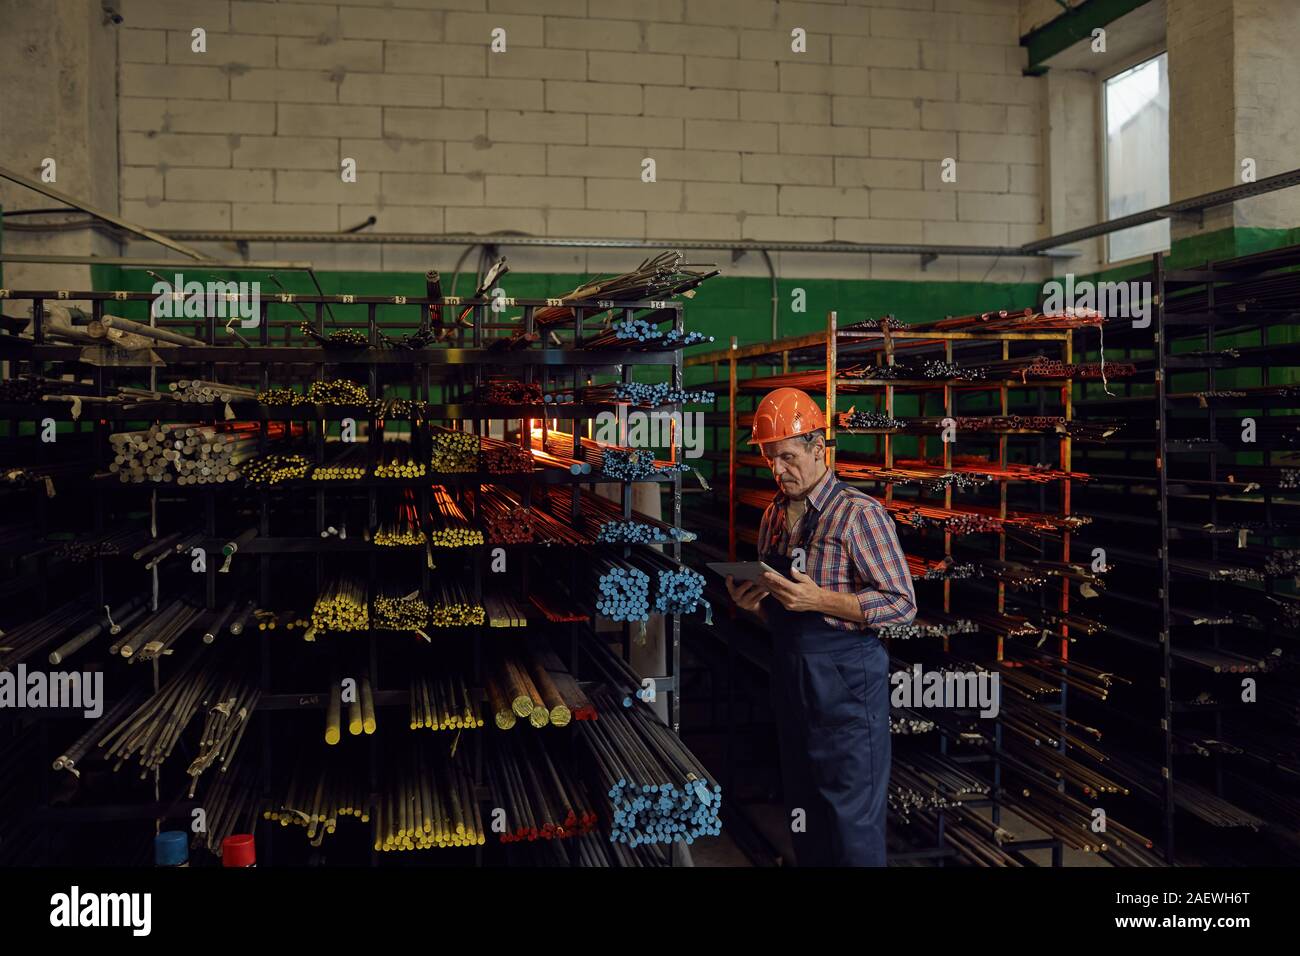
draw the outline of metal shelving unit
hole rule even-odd
[[[1278,849],[1300,858],[1300,845],[1285,836],[1300,820],[1300,763],[1294,755],[1295,727],[1275,721],[1263,707],[1269,696],[1295,699],[1294,656],[1300,620],[1259,613],[1275,599],[1295,605],[1296,571],[1270,572],[1261,555],[1281,556],[1300,545],[1300,483],[1283,478],[1286,467],[1300,477],[1300,430],[1292,413],[1300,406],[1300,366],[1294,349],[1300,320],[1300,247],[1293,246],[1184,269],[1170,268],[1164,254],[1153,255],[1149,271],[1135,280],[1150,283],[1151,327],[1118,329],[1110,341],[1138,360],[1145,375],[1118,395],[1085,397],[1081,405],[1126,417],[1137,433],[1121,456],[1090,455],[1098,487],[1087,494],[1084,507],[1113,529],[1123,526],[1149,544],[1149,550],[1134,543],[1121,560],[1142,569],[1137,577],[1118,575],[1114,594],[1137,618],[1123,635],[1150,654],[1159,690],[1159,710],[1141,717],[1143,746],[1156,749],[1158,775],[1144,789],[1160,817],[1164,858],[1172,864],[1183,846],[1194,845],[1196,827],[1272,832]],[[1272,656],[1275,647],[1282,663],[1228,670],[1237,656],[1268,661]],[[1240,700],[1242,674],[1257,682],[1259,698],[1254,704]],[[1292,751],[1272,750],[1270,740],[1290,737]],[[1264,433],[1247,442],[1246,418]]]
[[[41,321],[34,322],[32,339],[0,332],[0,354],[14,375],[20,367],[41,374],[50,366],[75,368],[92,377],[95,395],[106,396],[121,377],[146,378],[155,389],[159,366],[179,376],[194,368],[212,380],[252,365],[261,390],[289,379],[307,382],[360,371],[372,397],[382,394],[381,372],[397,379],[422,406],[422,416],[410,422],[412,443],[423,448],[432,422],[445,421],[471,433],[486,435],[492,422],[502,422],[522,447],[534,444],[533,426],[540,424],[543,436],[556,421],[569,423],[575,457],[579,457],[584,423],[619,406],[611,402],[498,406],[478,399],[489,369],[503,369],[544,389],[579,386],[595,373],[631,379],[635,366],[665,367],[674,388],[682,385],[682,349],[586,348],[608,316],[637,317],[684,332],[683,306],[677,301],[562,301],[573,321],[548,328],[550,342],[544,347],[500,348],[493,343],[508,331],[535,332],[534,313],[561,300],[531,299],[496,300],[402,296],[284,294],[262,296],[255,342],[221,344],[217,318],[169,321],[166,326],[204,340],[203,346],[160,346],[152,351],[164,363],[157,367],[113,348],[48,342]],[[418,488],[423,523],[428,521],[430,484],[441,483],[463,490],[488,482],[515,487],[527,507],[535,484],[571,486],[573,515],[578,513],[580,484],[620,484],[623,517],[632,517],[632,485],[595,474],[576,476],[546,468],[529,474],[429,474],[427,478],[288,482],[284,487],[248,489],[243,482],[194,486],[124,484],[99,477],[88,482],[95,531],[102,531],[113,509],[142,494],[150,504],[152,537],[167,532],[156,524],[159,496],[186,502],[198,515],[210,556],[221,553],[218,514],[237,495],[253,500],[258,536],[240,549],[239,562],[255,561],[259,607],[273,603],[277,561],[286,554],[314,555],[317,593],[325,582],[329,554],[365,551],[372,618],[380,552],[400,555],[401,549],[380,549],[364,540],[325,540],[327,506],[342,491],[365,501],[368,528],[376,528],[381,489]],[[376,464],[385,426],[369,408],[342,406],[263,407],[247,400],[203,406],[189,403],[147,401],[121,406],[88,403],[72,427],[91,438],[100,472],[109,430],[129,422],[237,420],[259,422],[259,449],[272,450],[266,427],[277,420],[306,422],[316,464],[324,463],[326,429],[346,417],[369,422],[365,440],[369,465]],[[260,633],[260,778],[267,798],[278,753],[271,722],[281,712],[324,707],[324,695],[287,686],[272,666],[271,635]],[[142,292],[4,289],[0,301],[30,303],[34,317],[49,303],[90,303],[89,318],[99,320],[110,303],[148,303],[156,296]],[[381,334],[414,329],[435,306],[468,316],[451,344],[410,350],[381,350]],[[667,674],[652,675],[658,692],[666,694],[670,728],[680,732],[681,619],[667,614]],[[317,537],[286,537],[272,533],[273,511],[286,494],[314,504]],[[324,348],[296,343],[293,328],[301,323],[303,309],[311,310],[318,334],[344,327],[365,331],[369,348]],[[12,443],[22,422],[50,417],[62,422],[75,420],[68,403],[9,403],[0,406]],[[378,706],[401,707],[407,702],[406,690],[381,689],[380,638],[372,629],[364,634],[366,656]],[[682,475],[676,472],[651,478],[671,495],[669,523],[681,530]],[[209,560],[202,589],[208,611],[218,608],[217,560]],[[484,626],[466,630],[473,649],[475,682],[481,686]],[[104,556],[93,558],[93,604],[105,604]],[[382,753],[369,741],[370,797],[376,800]],[[272,821],[262,821],[260,863],[273,863]],[[580,624],[569,624],[570,670],[578,678]],[[119,819],[123,809],[78,808],[79,820]],[[484,589],[484,561],[474,560],[473,597],[481,601]],[[490,799],[483,772],[481,747],[475,748],[479,800]],[[422,590],[428,588],[431,573],[420,550],[416,551]],[[324,322],[335,310],[352,316],[364,309],[365,321]],[[44,495],[34,491],[39,528],[48,509]],[[663,549],[680,564],[682,542],[674,540]],[[152,610],[159,607],[158,572],[154,569]],[[159,687],[160,664],[153,662],[153,687]],[[480,559],[490,550],[484,545],[468,551]],[[283,373],[292,365],[306,370],[305,376]],[[680,402],[660,407],[681,416]],[[631,625],[622,625],[626,655]],[[506,545],[526,556],[530,546]],[[625,559],[639,546],[623,545]]]
[[[732,341],[730,348],[690,355],[685,366],[711,368],[711,386],[726,387],[727,412],[713,414],[715,462],[726,469],[727,555],[735,561],[738,546],[737,481],[741,469],[755,467],[737,458],[737,440],[743,423],[738,402],[750,393],[756,398],[770,387],[762,374],[742,379],[738,370],[745,366],[770,366],[777,375],[808,366],[824,372],[818,388],[807,389],[825,396],[829,441],[845,435],[873,436],[886,468],[893,468],[898,437],[907,433],[917,436],[921,457],[926,457],[927,432],[886,429],[842,429],[837,426],[837,411],[847,402],[844,387],[872,386],[872,393],[855,392],[853,402],[865,399],[893,418],[900,396],[915,395],[922,417],[929,411],[948,417],[958,414],[959,395],[992,394],[995,415],[1008,415],[1013,392],[1033,394],[1039,416],[1053,403],[1067,421],[1074,417],[1071,379],[952,381],[929,379],[843,379],[840,373],[848,361],[892,365],[899,350],[909,356],[937,355],[947,362],[983,350],[987,358],[1009,359],[1016,344],[1055,349],[1063,363],[1074,362],[1072,330],[983,332],[930,330],[923,328],[865,329],[841,326],[837,312],[831,311],[824,331],[744,346]],[[1046,461],[1054,444],[1061,470],[1072,470],[1072,440],[1068,434],[1055,437],[1034,429],[996,429],[979,436],[962,431],[962,443],[977,442],[993,447],[997,464],[1006,465],[1011,441],[1034,440],[1040,461]],[[999,825],[1005,803],[1002,797],[1002,724],[999,716],[989,735],[993,743],[987,754],[959,756],[950,753],[949,734],[939,727],[939,752],[962,764],[985,763],[992,788],[988,801],[964,801],[965,806],[988,806],[995,826]],[[941,864],[954,853],[945,840],[946,810],[938,808],[937,843],[931,848],[891,856],[892,860],[935,859]],[[1062,865],[1062,841],[1051,837],[1038,841],[1016,841],[1015,851],[1049,849],[1053,865]],[[1071,514],[1071,481],[1067,478],[1054,481],[1061,516]],[[894,501],[894,481],[849,482],[871,488],[884,502]],[[1007,517],[1009,478],[998,480],[998,517]],[[1065,731],[1067,718],[1067,682],[1059,681],[1059,728]],[[1069,611],[1069,580],[1063,580],[1054,600],[1056,611]],[[953,611],[953,581],[942,581],[940,603],[944,612]],[[1069,660],[1069,627],[1061,626],[1058,637],[1059,657]],[[953,466],[953,443],[940,441],[944,471]],[[995,607],[999,614],[1006,610],[1006,584],[997,582]],[[1060,560],[1070,561],[1072,535],[1061,533]],[[1006,530],[997,533],[997,558],[1006,560],[1008,543]],[[1046,486],[1039,486],[1038,509],[1046,512],[1050,497]],[[954,556],[954,536],[943,533],[943,555]],[[955,493],[950,485],[944,491],[942,505],[951,510]],[[1004,637],[996,637],[995,661],[1004,660]],[[945,654],[963,637],[941,639]],[[918,603],[926,607],[925,585],[918,581]],[[834,466],[836,445],[830,446],[829,461]],[[936,431],[929,430],[928,440],[940,440]],[[1049,785],[1063,791],[1061,781],[1050,781]],[[1046,556],[1040,539],[1037,557]],[[1056,746],[1064,754],[1064,739]]]

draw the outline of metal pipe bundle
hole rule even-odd
[[[500,834],[500,842],[507,843],[568,839],[591,831],[599,820],[579,776],[555,759],[538,735],[497,736],[487,755],[486,764],[494,801],[505,810],[505,831]]]
[[[423,600],[418,591],[410,591],[397,584],[389,583],[381,586],[381,592],[375,596],[374,603],[375,620],[374,627],[378,629],[422,632],[429,624],[432,612],[428,604]]]
[[[484,533],[473,526],[444,485],[432,485],[431,490],[434,501],[434,509],[429,516],[429,526],[428,541],[431,546],[443,548],[460,548],[484,544]]]
[[[534,458],[529,449],[516,443],[502,441],[485,436],[480,439],[483,470],[491,474],[527,474],[535,470]]]
[[[210,403],[216,401],[226,402],[257,399],[259,390],[249,387],[197,379],[183,379],[168,384],[168,389],[175,400],[188,403]]]
[[[443,673],[435,675],[414,678],[410,684],[409,712],[410,716],[410,730],[427,729],[432,731],[474,729],[482,728],[485,722],[479,715],[479,704],[471,694],[462,674]]]
[[[439,427],[433,430],[430,436],[430,456],[429,471],[436,473],[471,473],[479,471],[480,437],[472,434]]]
[[[444,578],[434,583],[430,591],[429,600],[431,611],[430,624],[434,627],[456,627],[482,625],[486,616],[484,607],[473,599],[468,589],[458,582]]]
[[[484,595],[484,608],[488,626],[494,628],[518,628],[527,626],[527,614],[523,606],[511,596],[500,592]]]
[[[330,447],[335,447],[339,444],[344,444],[344,450],[331,461],[316,466],[312,469],[311,476],[312,481],[345,480],[357,480],[365,478],[370,470],[366,462],[367,450],[363,444],[355,442],[347,443],[330,443]]]
[[[29,657],[37,654],[56,641],[64,638],[69,631],[80,626],[86,626],[94,611],[84,606],[79,599],[67,603],[30,622],[20,625],[0,634],[0,670],[8,670]]]
[[[621,708],[603,691],[595,697],[603,718],[576,725],[597,769],[597,776],[611,801],[612,819],[609,840],[631,844],[684,842],[690,845],[697,836],[720,834],[721,786],[711,780],[706,770],[675,734],[645,708]]]
[[[313,461],[300,454],[265,454],[252,459],[245,463],[241,469],[242,476],[248,484],[258,486],[272,486],[305,478],[313,468]]]
[[[573,309],[568,303],[588,301],[608,302],[611,307],[618,303],[667,299],[690,291],[709,278],[718,274],[717,270],[696,271],[697,267],[685,263],[683,253],[666,251],[643,261],[635,270],[617,276],[592,280],[560,298],[560,304],[537,310],[533,318],[539,326],[550,326],[573,319]]]
[[[155,425],[146,430],[115,433],[108,437],[115,457],[108,467],[123,482],[174,482],[179,485],[219,483],[237,480],[256,456],[260,442],[261,426],[254,422],[224,422],[207,425],[178,423]],[[265,437],[272,440],[282,440],[304,435],[303,425],[273,422],[265,425]]]
[[[303,753],[290,773],[283,795],[261,813],[265,819],[279,822],[282,827],[301,826],[311,846],[320,847],[326,835],[334,833],[341,818],[352,817],[364,823],[371,820],[370,802],[362,782],[365,778],[363,770],[333,755],[325,762],[318,756]]]
[[[242,762],[233,770],[219,774],[207,791],[203,801],[206,818],[206,830],[192,835],[191,848],[203,848],[220,858],[223,841],[233,833],[253,833],[261,804],[259,778],[256,770]]]
[[[364,630],[369,627],[369,615],[366,588],[360,580],[349,575],[340,575],[332,579],[317,598],[311,614],[311,628],[330,631],[349,631]]]
[[[490,376],[488,381],[481,389],[481,401],[490,404],[518,405],[523,404],[542,404],[543,398],[540,385],[533,382],[525,382],[511,377],[501,376]]]
[[[399,762],[392,763],[374,814],[374,848],[384,853],[458,846],[482,846],[486,838],[471,768],[464,757],[431,754],[423,744],[410,747]]]
[[[421,477],[425,474],[427,465],[415,456],[412,444],[409,440],[386,440],[383,445],[379,464],[375,465],[374,474],[375,478],[399,478],[404,479]]]
[[[608,559],[596,559],[589,565],[598,574],[594,606],[597,613],[615,622],[648,620],[650,611],[650,576],[638,568],[616,563]]]

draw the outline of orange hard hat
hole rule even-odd
[[[771,392],[764,397],[755,411],[752,434],[749,439],[749,444],[763,444],[826,429],[827,425],[823,412],[816,402],[804,391],[790,387],[782,387]]]

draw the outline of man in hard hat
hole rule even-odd
[[[782,573],[764,573],[762,583],[726,581],[736,605],[764,616],[773,633],[772,690],[787,803],[791,813],[796,859],[800,866],[883,866],[890,753],[888,654],[874,633],[881,625],[910,623],[916,611],[911,575],[890,515],[876,500],[838,480],[827,462],[826,421],[820,408],[807,393],[784,387],[767,394],[756,411],[750,444],[758,444],[779,488],[759,528],[759,558]]]

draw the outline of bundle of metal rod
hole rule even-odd
[[[192,403],[210,403],[216,401],[226,402],[257,399],[259,390],[250,387],[197,379],[182,379],[168,384],[172,398],[178,401]]]
[[[87,539],[76,539],[58,544],[52,552],[57,557],[66,559],[73,563],[82,563],[95,557],[112,556],[131,552],[148,537],[148,532],[143,529],[124,528],[102,533]]]
[[[637,700],[650,701],[651,689],[642,685],[642,679],[616,650],[605,642],[604,635],[586,634],[580,645],[585,661],[593,667],[599,679],[617,698],[623,707],[632,707]]]
[[[1134,845],[1149,850],[1153,845],[1150,839],[1117,821],[1112,814],[1107,814],[1104,833],[1095,833],[1092,829],[1094,820],[1092,807],[1066,793],[1042,787],[1038,782],[1027,778],[1025,786],[1018,788],[1013,808],[1014,812],[1051,836],[1059,839],[1067,846],[1085,852],[1105,852],[1116,846]]]
[[[573,475],[590,474],[593,466],[588,462],[570,457],[566,451],[572,448],[571,440],[566,446],[548,433],[545,449],[533,447],[530,451],[536,463],[548,467],[566,470]]]
[[[378,629],[404,631],[423,632],[428,626],[431,615],[431,608],[420,596],[418,590],[413,591],[394,584],[384,584],[375,596],[374,601],[375,620],[373,625]]]
[[[547,727],[552,721],[551,704],[560,707],[558,726],[567,725],[571,718],[571,713],[556,690],[547,701],[535,679],[525,654],[502,653],[490,664],[487,681],[489,701],[494,715],[494,722],[499,729],[508,730],[516,724],[515,718],[524,718],[535,728]],[[555,690],[547,675],[541,674],[543,679],[550,689]]]
[[[603,557],[595,557],[587,566],[592,575],[596,576],[594,606],[595,612],[615,622],[648,621],[650,610],[650,576],[641,569]]]
[[[913,580],[959,580],[983,576],[982,566],[971,563],[956,564],[950,557],[930,559],[911,554],[905,555]]]
[[[550,623],[580,623],[589,621],[589,616],[581,611],[563,608],[558,606],[553,595],[544,595],[532,592],[529,596],[530,601]]]
[[[534,540],[533,531],[534,510],[523,506],[519,499],[501,486],[487,485],[481,488],[476,498],[479,517],[484,527],[484,536],[488,544],[513,544],[530,543]]]
[[[529,449],[515,443],[502,441],[484,436],[481,440],[482,466],[485,471],[491,474],[512,474],[531,473],[535,469],[533,456]]]
[[[59,478],[80,479],[94,470],[96,464],[91,458],[58,463],[29,465],[15,464],[0,466],[0,480],[11,485],[45,485],[48,496],[53,496],[55,492],[54,479]]]
[[[973,608],[963,610],[963,615],[973,621],[983,633],[1010,638],[1025,637],[1040,637],[1045,632],[1035,622],[1021,615],[983,611]]]
[[[527,666],[551,714],[551,723],[555,726],[565,726],[570,719],[579,721],[599,719],[593,703],[555,652],[540,639],[530,636],[527,643]]]
[[[1270,671],[1280,666],[1280,652],[1263,656],[1243,654],[1219,648],[1195,648],[1184,646],[1174,646],[1170,652],[1180,661],[1200,667],[1215,673],[1262,673]]]
[[[495,628],[514,628],[527,626],[527,613],[523,606],[512,596],[501,592],[496,592],[484,596],[484,608],[487,621],[489,626]]]
[[[278,454],[274,453],[259,456],[244,462],[240,470],[245,481],[250,484],[272,486],[305,478],[313,468],[313,462],[305,456],[298,454]]]
[[[478,702],[472,694],[462,674],[443,673],[438,675],[415,677],[410,684],[409,710],[410,714],[410,730],[425,729],[433,731],[475,729],[483,727],[485,723],[479,714]]]
[[[259,424],[252,422],[224,422],[205,425],[177,423],[158,424],[144,430],[118,433],[108,436],[115,457],[108,467],[123,482],[175,482],[182,485],[216,483],[238,480],[243,468],[255,457],[259,443]],[[266,424],[265,435],[269,440],[285,440],[306,434],[301,424],[274,422]]]
[[[412,443],[405,439],[389,439],[384,442],[380,456],[380,461],[373,470],[376,478],[396,478],[405,479],[421,477],[425,474],[427,465],[414,456]]]
[[[582,389],[583,401],[592,403],[605,402],[627,403],[645,407],[656,407],[676,403],[690,403],[713,404],[716,398],[715,392],[705,390],[687,390],[673,387],[667,383],[650,384],[622,381],[597,385],[589,385]]]
[[[235,833],[252,833],[261,811],[261,790],[257,769],[247,761],[240,761],[233,770],[219,774],[208,789],[203,800],[206,828],[192,837],[191,849],[205,849],[219,858],[225,838]]]
[[[434,627],[457,627],[482,625],[485,621],[485,609],[481,604],[474,600],[469,590],[458,581],[442,578],[432,584],[429,596],[431,611],[430,625]]]
[[[405,398],[387,398],[379,400],[377,417],[383,419],[408,419],[412,421],[419,422],[424,420],[427,409],[426,403],[415,399]]]
[[[315,466],[311,474],[311,479],[315,481],[344,480],[357,480],[365,478],[368,473],[367,452],[364,445],[354,442],[331,442],[327,447],[335,450],[341,445],[343,450],[327,463]]]
[[[466,758],[432,752],[418,741],[390,771],[377,806],[374,830],[374,849],[383,852],[418,850],[456,846],[482,846],[486,839],[479,802],[476,797],[472,766]]]
[[[219,762],[221,772],[228,768],[242,739],[261,694],[259,689],[239,676],[229,676],[206,695],[202,704],[206,712],[196,754],[186,771],[191,778],[187,796],[193,799],[201,773]]]
[[[1020,868],[1026,865],[1002,848],[1002,843],[1014,841],[1014,835],[980,816],[974,808],[959,805],[941,812],[923,808],[914,810],[907,819],[932,844],[942,838],[944,847],[953,853],[955,860],[975,866],[995,868]]]
[[[955,535],[997,532],[1003,529],[1004,521],[995,514],[977,514],[972,512],[898,500],[882,502],[899,525],[923,530],[931,528]]]
[[[895,761],[891,772],[889,800],[890,810],[900,816],[903,822],[908,822],[910,811],[920,808],[946,808],[958,805],[964,800],[986,798],[990,791],[989,786],[976,776],[932,754],[916,753]]]
[[[872,331],[878,331],[883,329],[898,330],[909,328],[907,324],[890,315],[879,318],[868,318],[839,325],[839,332]]]
[[[566,404],[575,402],[576,396],[575,391],[560,391],[544,393],[543,400],[545,404]],[[590,399],[588,400],[595,401],[600,399]]]
[[[54,770],[66,770],[80,773],[78,767],[81,761],[103,735],[103,727],[118,724],[128,715],[136,711],[146,699],[146,690],[141,687],[135,687],[107,709],[81,736],[66,746],[52,764]]]
[[[179,599],[140,620],[129,632],[123,633],[110,649],[110,653],[118,654],[132,662],[153,660],[165,652],[204,615],[204,611]]]
[[[140,595],[125,602],[114,608],[106,606],[98,620],[87,620],[84,627],[49,653],[48,658],[51,664],[58,665],[103,633],[115,636],[124,629],[132,626],[145,615],[147,608],[147,599],[145,595]],[[10,631],[5,637],[4,644],[12,639],[14,632]],[[1,666],[9,658],[0,658]]]
[[[344,378],[312,381],[307,389],[306,400],[310,403],[329,405],[360,406],[368,409],[377,414],[382,408],[382,400],[371,398],[366,387],[359,383]]]
[[[223,767],[228,765],[236,752],[260,693],[230,657],[213,657],[205,654],[192,656],[146,701],[103,733],[97,745],[105,758],[115,760],[114,772],[133,758],[140,764],[142,778],[163,764],[175,748],[187,726],[202,712],[205,716],[204,729],[200,737],[197,754],[186,771],[191,777],[191,797],[200,774],[219,760]]]
[[[429,526],[428,539],[431,546],[443,548],[460,548],[484,544],[484,533],[473,526],[444,485],[432,485],[431,490],[435,504],[429,516]]]
[[[54,641],[64,639],[68,632],[76,628],[88,627],[96,610],[88,608],[78,599],[57,608],[34,620],[0,633],[0,671],[7,670],[29,657],[40,653]]]
[[[430,438],[430,471],[437,473],[470,473],[479,471],[480,437],[472,434],[438,427],[432,431]]]
[[[573,526],[563,511],[559,511],[557,517],[540,508],[529,509],[528,522],[532,543],[547,545],[574,546],[590,545],[593,540],[582,528]],[[523,506],[512,490],[499,486],[485,486],[481,498],[495,497],[495,507],[516,512]]]
[[[303,320],[298,329],[323,348],[361,348],[368,347],[369,343],[366,333],[356,329],[343,328],[332,330],[324,336],[316,330],[311,323]]]
[[[521,404],[541,404],[543,400],[541,387],[538,383],[522,381],[511,377],[501,376],[490,376],[488,381],[480,390],[480,400],[485,403],[514,405]]]
[[[29,374],[24,374],[17,377],[0,380],[0,402],[13,403],[39,402],[45,394],[64,392],[72,392],[85,387],[75,382]]]
[[[422,527],[414,489],[403,489],[403,500],[397,503],[393,519],[381,521],[373,536],[373,541],[376,545],[388,547],[411,546],[425,544],[426,536]]]
[[[1037,312],[1029,308],[1019,310],[1002,310],[951,317],[932,322],[909,326],[913,330],[939,330],[956,331],[961,329],[984,331],[1046,331],[1071,329],[1102,325],[1106,319],[1099,311],[1083,308],[1070,308],[1065,310],[1049,312]]]
[[[890,719],[890,734],[907,735],[917,735],[932,732],[936,724],[931,720],[922,717],[919,712],[903,708],[891,708]]]
[[[1171,557],[1169,563],[1171,570],[1181,576],[1204,580],[1244,582],[1263,582],[1266,577],[1264,571],[1259,568],[1223,562],[1213,562]]]
[[[313,628],[309,619],[303,618],[298,611],[277,611],[266,609],[256,609],[252,611],[252,616],[256,621],[258,631],[266,631],[279,629],[288,631],[297,630],[306,630],[310,633],[304,634],[304,640],[314,640]]]
[[[497,737],[486,754],[488,777],[496,805],[505,809],[506,831],[500,834],[502,844],[524,841],[568,839],[590,831],[597,825],[598,817],[581,778],[551,753],[543,741],[535,735]]]
[[[717,270],[696,271],[697,267],[684,262],[684,256],[679,252],[666,251],[642,262],[635,270],[616,276],[591,280],[560,298],[560,303],[587,301],[607,302],[612,306],[617,303],[668,299],[675,295],[687,293],[709,278],[718,274]],[[558,304],[537,310],[533,316],[539,326],[550,326],[573,318],[573,310],[568,304]]]
[[[271,805],[263,810],[263,818],[279,822],[282,827],[294,825],[303,827],[309,843],[314,847],[321,846],[325,836],[335,832],[340,818],[352,817],[368,823],[371,817],[369,799],[362,782],[365,778],[364,770],[336,757],[324,762],[318,754],[303,752],[290,773],[283,796],[272,801]]]
[[[578,494],[579,513],[574,525],[589,538],[599,543],[624,544],[649,544],[675,541],[690,542],[696,540],[697,535],[635,510],[630,520],[624,520],[621,505],[603,496],[580,490]],[[549,490],[547,500],[551,513],[561,520],[570,521],[572,489],[553,486]]]
[[[682,462],[678,463],[656,460],[652,451],[644,450],[607,447],[602,450],[600,461],[601,472],[604,477],[615,480],[632,481],[644,481],[676,471],[688,471],[690,466]]]
[[[373,689],[368,673],[363,673],[356,687],[355,697],[349,701],[347,726],[350,736],[373,735],[377,729],[376,712]],[[336,679],[330,682],[330,694],[326,710],[325,741],[327,745],[337,745],[342,737],[342,683]]]
[[[837,413],[837,427],[841,429],[900,429],[908,427],[908,422],[877,411],[860,411],[852,406],[848,411]]]
[[[260,404],[271,406],[295,406],[303,404],[309,404],[310,400],[300,392],[290,388],[277,387],[259,391],[256,396],[257,400]]]
[[[950,487],[957,491],[972,491],[988,485],[992,479],[987,475],[969,469],[955,469],[949,470],[918,461],[897,460],[894,467],[888,468],[882,463],[877,463],[841,452],[836,458],[835,465],[837,476],[849,480],[887,482],[897,484],[912,484],[933,492],[940,492]],[[738,461],[742,458],[761,458],[761,456],[737,456]]]
[[[649,843],[694,842],[695,837],[720,834],[721,788],[675,734],[645,708],[621,709],[607,691],[599,691],[594,698],[602,719],[576,724],[596,766],[598,778],[611,801],[612,819],[609,839],[634,845]]]
[[[596,832],[582,834],[573,841],[578,867],[612,868],[616,867],[651,868],[672,866],[671,847],[659,845],[643,845],[633,848],[618,842],[609,842]],[[555,846],[550,843],[543,846]]]
[[[901,639],[908,639],[932,637],[949,637],[953,635],[978,632],[978,626],[967,618],[952,615],[936,610],[932,610],[917,615],[913,621],[902,625],[888,625],[878,629],[878,636],[882,638]]]
[[[325,587],[317,598],[311,616],[312,628],[329,631],[348,631],[363,630],[369,627],[368,601],[364,584],[358,579],[348,575],[340,575],[333,578]]]

